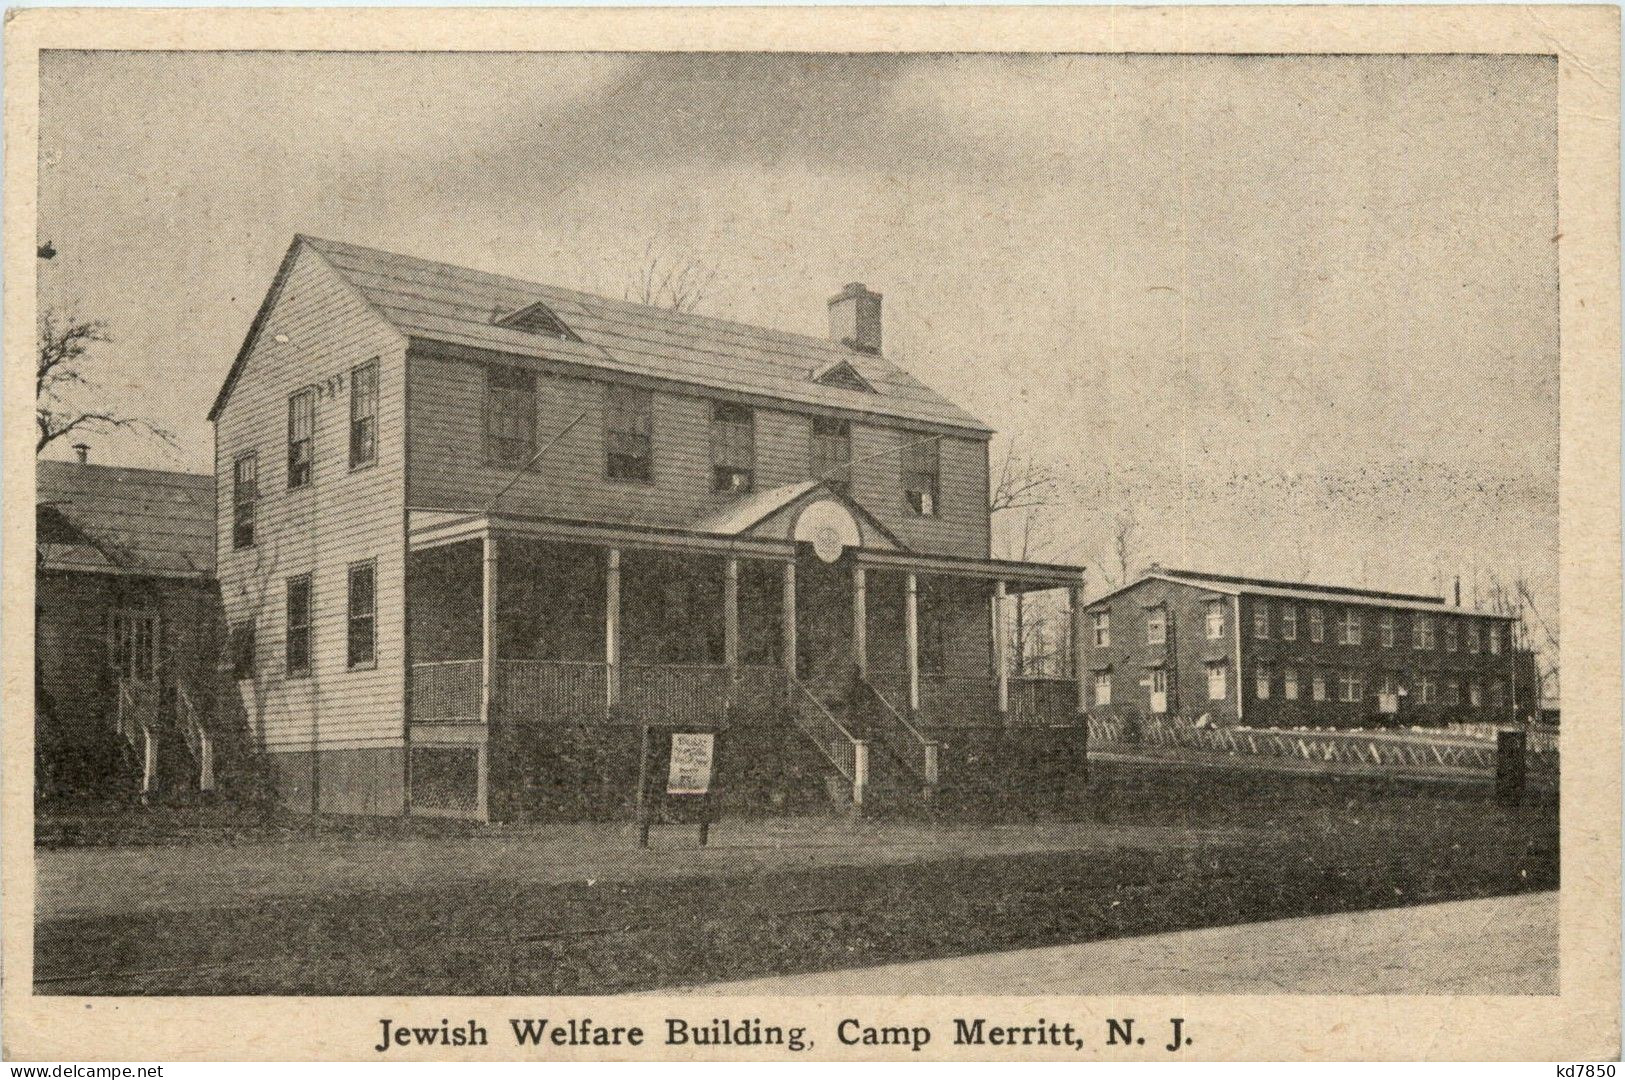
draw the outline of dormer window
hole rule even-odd
[[[579,337],[562,322],[554,312],[541,302],[537,302],[495,321],[499,325],[534,334],[575,341],[580,341]]]
[[[812,377],[814,381],[823,385],[848,389],[869,393],[876,393],[875,389],[857,370],[849,361],[841,360],[821,369],[815,370]]]

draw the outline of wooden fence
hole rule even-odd
[[[1493,739],[1447,732],[1383,731],[1326,731],[1297,729],[1207,728],[1163,717],[1090,716],[1088,722],[1091,747],[1146,746],[1216,753],[1290,759],[1327,764],[1427,771],[1459,770],[1494,773],[1497,748]],[[1556,773],[1559,764],[1554,740],[1551,746],[1527,744],[1526,762],[1531,774]]]

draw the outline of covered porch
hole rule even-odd
[[[834,773],[855,804],[887,768],[907,787],[930,791],[941,781],[940,747],[956,728],[1074,724],[1083,704],[1072,663],[1064,676],[1014,676],[1005,632],[1010,601],[1019,591],[1070,589],[1072,621],[1080,617],[1081,570],[915,555],[876,533],[857,508],[814,497],[811,540],[802,514],[778,536],[769,530],[678,531],[506,516],[413,511],[407,569],[409,669],[407,711],[415,811],[486,817],[550,767],[538,757],[561,753],[553,737],[565,728],[599,746],[630,744],[642,723],[725,724],[730,743],[808,759],[812,772]],[[625,772],[594,749],[573,782],[614,794]]]

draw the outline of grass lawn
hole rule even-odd
[[[723,821],[705,852],[694,850],[691,830],[658,835],[655,851],[638,852],[626,826],[448,827],[413,822],[161,821],[43,819],[37,856],[36,985],[41,994],[594,994],[837,968],[1557,887],[1558,833],[1555,803],[1499,808],[1483,788],[1104,763],[1094,768],[1086,820],[993,825],[848,822],[835,819]]]

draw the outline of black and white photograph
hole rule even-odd
[[[32,566],[7,559],[8,619],[32,593],[32,690],[7,682],[8,729],[31,696],[31,785],[32,897],[25,996],[34,1001],[427,998],[424,1009],[360,1012],[341,1056],[383,1061],[443,1053],[820,1058],[1219,1054],[1199,1003],[1209,996],[1382,998],[1558,1004],[1576,985],[1564,962],[1574,754],[1573,705],[1614,728],[1584,730],[1618,785],[1618,663],[1601,686],[1565,668],[1561,634],[1616,633],[1618,611],[1569,626],[1564,300],[1559,115],[1570,63],[1558,50],[1158,51],[832,48],[812,49],[39,48],[32,160],[28,296],[36,354]],[[1164,1012],[1010,1012],[1001,999],[1177,998]],[[980,999],[931,1023],[890,1023],[878,999]],[[868,1010],[796,1012],[841,998],[877,998]],[[1617,849],[1618,805],[1591,821]],[[548,1008],[550,998],[601,998],[592,1012]],[[779,1000],[773,1014],[698,998]],[[1617,587],[1618,543],[1593,557]],[[661,998],[638,1028],[615,1011]],[[1617,961],[1617,911],[1597,928]],[[504,1013],[455,998],[524,999]]]

